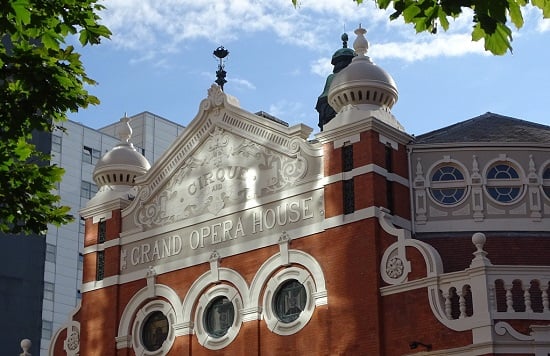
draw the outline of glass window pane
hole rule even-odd
[[[306,291],[304,286],[296,280],[292,279],[282,284],[275,294],[273,302],[273,309],[278,319],[284,323],[289,323],[296,320],[305,308],[307,299]]]
[[[155,351],[161,348],[168,335],[169,329],[168,319],[166,317],[163,313],[159,311],[155,311],[147,318],[143,325],[142,334],[142,338],[143,346],[149,351]]]
[[[204,316],[204,321],[205,329],[210,336],[217,338],[224,336],[232,325],[234,321],[234,316],[235,312],[233,304],[226,296],[221,296],[212,300],[207,307]]]
[[[519,180],[519,175],[515,168],[508,164],[500,163],[490,168],[487,174],[487,185],[486,190],[491,197],[499,202],[505,203],[512,202],[520,196],[522,190],[522,186]]]

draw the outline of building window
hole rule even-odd
[[[546,168],[543,173],[543,190],[547,197],[550,198],[550,166]]]
[[[57,134],[52,134],[52,145],[51,150],[52,152],[61,153],[62,143],[62,136],[56,135]]]
[[[522,186],[519,175],[516,169],[509,164],[501,162],[491,166],[487,173],[487,178],[486,189],[491,198],[500,203],[507,203],[515,201],[520,195],[522,191]]]
[[[242,322],[242,313],[243,305],[241,296],[234,286],[226,284],[218,284],[207,290],[199,297],[195,315],[195,332],[198,342],[206,348],[213,350],[222,349],[231,343],[236,337],[240,329]]]
[[[393,172],[393,149],[390,143],[385,146],[385,159],[386,171],[389,173]]]
[[[85,230],[85,219],[81,218],[79,220],[79,232],[80,234],[84,234]]]
[[[104,276],[105,255],[105,251],[98,251],[97,254],[96,276],[96,280],[99,281],[99,280],[103,280]]]
[[[53,283],[48,282],[44,282],[44,299],[47,300],[53,301],[54,297],[54,292],[55,288]]]
[[[97,192],[97,186],[91,182],[83,181],[81,183],[81,197],[88,199],[91,199]]]
[[[87,146],[83,146],[82,155],[82,161],[88,163],[93,164],[97,163],[98,160],[101,156],[101,151]]]
[[[312,275],[305,269],[297,267],[288,267],[275,274],[268,282],[264,295],[262,316],[266,323],[269,330],[280,335],[289,335],[297,333],[308,323],[312,316],[315,308],[315,303],[313,299],[313,295],[315,291],[315,286]]]
[[[50,262],[55,263],[56,259],[56,246],[51,244],[46,244],[46,255],[45,257],[46,261]]]
[[[131,334],[131,346],[133,347],[135,355],[167,355],[173,344],[175,339],[175,334],[174,329],[170,326],[176,324],[176,315],[174,309],[166,300],[154,299],[149,302],[135,313]]]
[[[143,325],[142,334],[142,341],[144,346],[146,350],[151,351],[156,351],[160,349],[167,338],[169,330],[168,320],[164,314],[160,311],[155,311],[149,315]]]
[[[52,336],[53,324],[51,321],[42,320],[42,331],[41,335],[42,339],[50,340]]]
[[[78,258],[77,269],[80,271],[84,270],[83,269],[83,265],[84,257],[82,253],[80,253],[78,254]]]
[[[204,314],[204,326],[207,333],[214,338],[219,338],[225,335],[233,324],[235,311],[234,307],[230,300],[225,296],[219,296],[212,300],[207,307]]]
[[[355,211],[355,207],[354,202],[355,204],[354,195],[354,182],[353,177],[352,179],[346,180],[343,181],[343,202],[344,214],[349,214],[354,212]]]
[[[462,201],[466,195],[467,188],[463,173],[456,167],[452,165],[444,165],[435,170],[431,177],[431,183],[430,192],[433,199],[443,205],[454,205]]]
[[[273,301],[273,309],[277,318],[284,323],[290,323],[296,320],[304,309],[306,305],[306,301],[307,297],[305,287],[295,279],[291,279],[282,284],[276,292]]]
[[[136,150],[136,151],[140,152],[145,158],[145,149],[141,147],[137,146],[134,146]]]
[[[101,220],[98,224],[98,243],[104,243],[106,239],[106,222],[105,220]]]
[[[347,172],[353,170],[353,164],[354,166],[353,157],[353,145],[344,145],[342,148],[342,170],[343,172]]]

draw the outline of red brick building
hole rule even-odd
[[[506,355],[550,355],[550,127],[489,113],[418,137],[409,136],[390,111],[397,99],[397,88],[390,75],[370,61],[363,29],[358,29],[354,50],[343,48],[332,58],[336,68],[318,102],[321,132],[308,141],[312,129],[303,125],[287,126],[265,114],[252,114],[239,107],[238,101],[213,84],[193,121],[153,167],[126,142],[132,130],[120,133],[122,143],[106,154],[97,165],[93,177],[101,189],[81,213],[86,222],[82,303],[66,326],[59,330],[52,341],[51,355]]]

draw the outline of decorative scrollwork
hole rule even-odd
[[[285,155],[245,138],[234,135],[218,126],[209,134],[209,138],[189,157],[170,179],[163,189],[153,197],[149,191],[141,194],[139,198],[141,205],[135,216],[136,225],[147,227],[158,226],[191,218],[207,213],[217,215],[227,207],[270,194],[279,192],[295,184],[306,175],[309,161],[298,152],[295,158]]]

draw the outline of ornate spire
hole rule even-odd
[[[367,33],[367,30],[363,28],[359,24],[359,28],[357,28],[354,32],[357,36],[353,44],[356,54],[361,57],[366,55],[369,45],[368,41],[367,40],[364,35]]]
[[[348,48],[347,44],[349,39],[348,34],[344,32],[341,36],[341,39],[343,43],[342,48]]]
[[[227,82],[225,78],[227,73],[224,69],[224,65],[225,66],[223,62],[224,58],[228,56],[229,52],[229,51],[222,46],[220,46],[213,52],[214,56],[218,58],[219,60],[218,69],[216,72],[216,76],[217,78],[215,82],[220,86],[223,91],[224,84]]]
[[[129,123],[130,119],[127,116],[126,111],[123,116],[120,120],[121,126],[120,124],[119,129],[118,136],[121,142],[128,143],[133,131]]]

